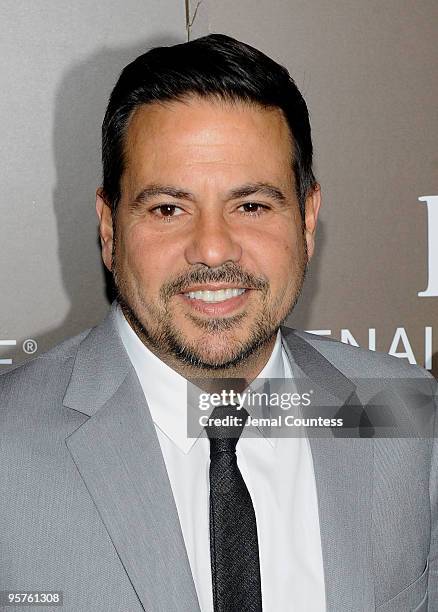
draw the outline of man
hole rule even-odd
[[[103,184],[96,197],[103,261],[113,274],[117,297],[105,322],[1,377],[1,437],[0,588],[9,591],[62,591],[66,611],[268,611],[438,611],[436,460],[433,436],[372,438],[359,436],[279,436],[254,426],[252,438],[242,433],[245,418],[231,436],[212,422],[196,436],[187,436],[187,380],[196,379],[201,389],[211,390],[215,381],[234,380],[236,390],[260,379],[290,379],[298,389],[301,381],[335,399],[342,415],[353,415],[360,386],[353,378],[380,378],[392,388],[400,378],[432,386],[425,372],[402,361],[280,326],[297,301],[312,252],[321,194],[312,171],[312,148],[306,104],[286,70],[255,49],[224,35],[211,35],[188,43],[149,51],[125,68],[111,96],[103,125]],[[417,394],[404,394],[390,405],[397,422],[415,423],[421,404]],[[235,418],[239,409],[227,402],[214,413]]]

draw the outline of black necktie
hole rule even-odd
[[[250,495],[237,464],[236,446],[248,416],[245,409],[238,410],[235,406],[220,406],[215,408],[210,418],[237,419],[234,427],[211,424],[205,428],[210,441],[210,545],[213,591],[214,612],[262,612],[262,605],[260,571],[256,519]]]

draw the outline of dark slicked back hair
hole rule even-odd
[[[293,153],[292,166],[301,214],[304,220],[305,199],[316,183],[312,168],[312,157],[313,151],[308,111],[305,101],[286,68],[282,66],[255,48],[228,36],[220,34],[211,34],[192,41],[167,47],[156,47],[140,56],[124,68],[111,94],[102,127],[103,195],[112,212],[114,221],[121,194],[120,182],[125,166],[124,145],[129,119],[139,106],[156,102],[182,101],[191,96],[219,98],[227,102],[243,102],[269,108],[281,108],[290,130]]]

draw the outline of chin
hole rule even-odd
[[[189,343],[196,343],[203,347],[203,343],[209,343],[209,346],[222,346],[226,349],[231,344],[241,345],[246,343],[250,338],[250,329],[248,330],[240,324],[227,319],[217,319],[204,322],[202,325],[192,325],[188,328],[180,328],[177,333],[181,336],[184,336]]]
[[[187,336],[187,347],[203,361],[214,363],[227,362],[232,359],[241,352],[241,350],[245,343],[243,340],[235,338],[234,334],[223,332],[217,333],[203,333],[196,339],[192,336]]]
[[[252,338],[250,333],[246,334],[242,333],[240,337],[236,337],[236,333],[228,332],[214,333],[201,333],[196,339],[190,334],[185,335],[179,334],[177,342],[173,345],[174,353],[182,360],[195,367],[213,372],[214,371],[226,370],[230,372],[235,368],[238,367],[251,356],[256,354],[269,339],[268,337],[258,338]]]

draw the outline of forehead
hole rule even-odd
[[[143,105],[135,110],[129,121],[125,139],[125,174],[127,179],[158,179],[162,175],[174,174],[176,178],[190,176],[195,179],[197,175],[211,172],[219,177],[221,173],[249,173],[253,175],[241,178],[257,180],[271,180],[275,174],[277,180],[290,180],[293,144],[289,128],[281,110],[243,102],[230,102],[212,98],[189,97],[183,100]]]

